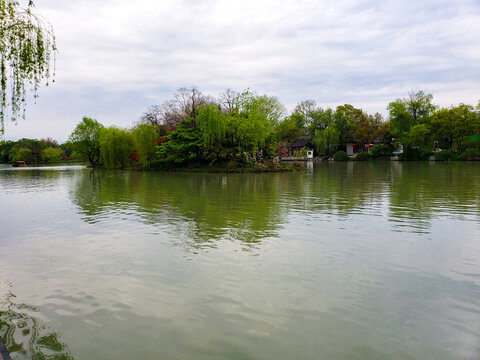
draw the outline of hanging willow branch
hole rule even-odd
[[[25,119],[26,97],[26,88],[32,88],[34,98],[38,97],[38,89],[44,78],[48,87],[48,80],[51,76],[50,67],[53,54],[53,69],[55,69],[56,44],[52,26],[46,20],[32,12],[34,5],[33,0],[29,1],[27,8],[22,8],[17,0],[0,0],[0,90],[1,94],[0,105],[0,135],[4,134],[4,122],[6,117],[10,117],[14,122],[20,114]]]

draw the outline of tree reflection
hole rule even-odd
[[[335,216],[343,220],[351,216],[368,215],[387,217],[394,228],[400,231],[429,231],[432,217],[445,216],[444,207],[449,216],[475,213],[478,217],[478,200],[480,196],[480,183],[479,168],[476,164],[450,163],[444,164],[383,162],[324,163],[316,165],[314,171],[307,172],[264,174],[207,174],[185,173],[152,173],[105,171],[78,172],[75,185],[71,190],[72,199],[79,208],[85,222],[94,223],[111,217],[120,216],[156,226],[160,230],[173,234],[179,245],[193,248],[206,246],[215,247],[218,239],[240,240],[245,245],[254,246],[267,237],[276,237],[286,221],[297,221],[302,218]],[[459,211],[452,214],[451,207]]]
[[[56,332],[52,332],[44,325],[43,325],[36,319],[35,314],[39,310],[35,307],[24,304],[19,304],[15,303],[15,295],[9,290],[8,294],[0,299],[0,334],[13,360],[14,359],[34,359],[57,360],[72,360],[74,359],[70,354],[68,347],[60,341]]]
[[[222,238],[241,241],[245,245],[255,245],[263,238],[276,235],[280,227],[284,222],[287,209],[279,204],[279,190],[282,174],[195,174],[173,173],[154,173],[93,171],[88,173],[79,174],[76,184],[72,191],[72,199],[79,207],[85,221],[95,223],[105,218],[121,214],[155,226],[173,234],[189,247],[215,246],[217,240]]]

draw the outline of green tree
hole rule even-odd
[[[272,97],[265,95],[259,96],[253,92],[246,91],[238,95],[235,101],[235,107],[240,115],[247,118],[251,114],[262,114],[270,125],[273,127],[279,122],[281,117],[285,116],[285,108],[279,101],[277,97]]]
[[[103,161],[104,166],[108,169],[123,169],[127,167],[131,161],[130,157],[134,151],[135,143],[132,133],[127,130],[112,126],[110,127],[100,129],[99,133],[100,151]]]
[[[202,147],[203,141],[202,135],[199,129],[196,129],[193,125],[193,119],[185,119],[179,124],[178,128],[173,131],[166,137],[168,141],[157,147],[157,156],[162,157],[171,157],[175,162],[180,163],[192,160],[199,159]]]
[[[461,104],[455,107],[441,109],[433,113],[431,123],[432,133],[434,140],[438,142],[439,146],[450,150],[459,145],[464,137],[466,136],[478,134],[480,130],[480,118],[476,113],[474,107],[469,105]]]
[[[427,124],[418,124],[414,126],[410,129],[410,130],[407,137],[407,144],[414,147],[423,147],[429,145],[430,143],[429,134],[430,136],[430,130]]]
[[[339,144],[339,134],[338,129],[334,126],[330,126],[323,130],[316,130],[313,142],[315,146],[317,152],[321,155],[329,155],[335,153],[338,148]]]
[[[326,109],[318,108],[311,112],[310,113],[311,121],[309,126],[308,131],[310,135],[314,135],[318,130],[322,131],[324,130],[333,124],[335,120],[334,116],[334,112],[331,108]]]
[[[32,162],[32,152],[30,149],[26,148],[21,148],[13,154],[12,160],[13,162],[17,161],[21,161]]]
[[[200,131],[201,135],[203,152],[207,158],[215,153],[217,154],[222,152],[223,146],[226,140],[226,117],[216,105],[211,105],[204,107],[199,111],[196,122],[197,127]]]
[[[379,138],[383,138],[386,129],[382,120],[381,114],[377,113],[374,115],[369,115],[365,114],[359,118],[355,126],[353,134],[353,139],[356,143],[363,144],[368,144],[372,143],[375,139]]]
[[[0,134],[4,134],[4,122],[7,110],[10,108],[12,120],[15,120],[20,111],[25,118],[26,89],[29,85],[33,85],[34,97],[38,96],[38,89],[43,79],[48,79],[50,75],[51,54],[55,55],[56,48],[54,35],[52,27],[41,17],[33,13],[34,2],[29,0],[27,8],[22,8],[17,0],[0,0],[0,77],[1,89],[0,112]]]
[[[410,130],[410,128],[418,124],[429,124],[432,114],[436,108],[432,103],[433,96],[430,94],[426,94],[422,91],[408,93],[409,94],[408,98],[398,99],[388,105],[390,128],[393,136],[402,142],[408,142],[406,138]]]
[[[62,157],[63,151],[61,148],[46,147],[48,148],[43,149],[41,154],[42,160],[46,163],[52,163],[60,161]]]
[[[140,162],[144,164],[147,162],[152,160],[155,154],[155,150],[156,142],[158,137],[155,125],[145,123],[141,123],[133,130],[133,134],[135,141],[135,145],[139,158]]]
[[[69,139],[73,146],[73,150],[80,155],[83,159],[88,161],[92,166],[97,166],[101,160],[100,153],[100,132],[103,127],[97,120],[86,117],[84,117],[80,123],[76,127],[70,136]]]
[[[353,133],[356,125],[365,115],[361,109],[358,109],[349,104],[345,104],[337,107],[334,116],[334,125],[338,133],[339,139],[339,143],[342,148],[345,148],[346,144],[353,141]]]
[[[276,132],[279,140],[282,141],[292,142],[293,141],[300,136],[301,136],[304,122],[305,121],[303,115],[297,113],[293,113],[288,117],[281,121],[276,127]]]

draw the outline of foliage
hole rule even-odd
[[[350,159],[346,152],[344,151],[339,151],[335,153],[334,158],[335,161],[348,161]]]
[[[471,149],[469,149],[462,153],[458,156],[458,160],[467,161],[479,161],[480,159],[480,150],[475,148]]]
[[[472,106],[461,104],[455,107],[441,109],[433,113],[431,123],[431,132],[434,139],[440,146],[449,150],[460,147],[466,136],[478,133],[480,130],[480,118],[477,114]]]
[[[357,154],[354,159],[356,161],[365,161],[370,160],[371,157],[369,153],[365,151],[362,151]]]
[[[46,147],[48,148],[42,150],[41,157],[44,163],[52,163],[60,161],[62,158],[63,151],[61,148],[57,147],[56,148],[52,147]]]
[[[94,119],[84,117],[80,123],[76,127],[68,139],[72,144],[73,148],[83,159],[87,160],[93,166],[97,166],[101,160],[100,151],[100,132],[104,126]]]
[[[398,99],[390,103],[387,108],[389,112],[390,124],[391,131],[393,136],[403,142],[404,142],[411,128],[416,125],[421,124],[429,124],[432,113],[434,112],[436,108],[432,103],[433,96],[430,94],[426,94],[422,91],[408,93],[409,94],[408,98]]]
[[[428,147],[418,147],[404,146],[404,148],[403,153],[399,155],[399,160],[406,161],[413,161],[428,160],[429,158],[432,154],[431,149]]]
[[[17,0],[0,0],[0,72],[1,82],[0,119],[0,134],[4,134],[4,122],[8,107],[10,111],[12,120],[15,120],[20,112],[25,118],[26,89],[29,85],[33,86],[34,97],[38,96],[38,89],[43,79],[48,79],[50,75],[50,67],[52,52],[54,56],[56,50],[55,39],[51,25],[47,23],[39,16],[32,12],[34,5],[32,0],[28,2],[27,8],[22,8]]]
[[[135,143],[132,133],[127,130],[112,126],[107,128],[101,128],[99,134],[100,151],[101,151],[104,166],[108,169],[124,169],[130,164],[130,157],[134,151]]]
[[[329,155],[333,153],[337,150],[339,143],[339,133],[336,127],[332,126],[328,126],[325,130],[316,130],[313,142],[316,148],[317,152],[321,155]]]
[[[272,97],[265,95],[260,96],[252,92],[246,91],[238,95],[235,101],[235,107],[239,115],[243,117],[247,117],[251,114],[263,115],[271,127],[277,125],[280,119],[285,113],[285,108],[279,101],[277,97]]]
[[[405,143],[411,146],[415,147],[419,147],[426,146],[429,141],[429,136],[430,132],[429,127],[425,124],[418,124],[414,126],[413,126],[408,133]]]
[[[391,145],[383,144],[376,144],[371,147],[370,152],[370,156],[373,158],[377,158],[383,156],[391,156],[392,154],[392,147]]]
[[[222,152],[223,145],[226,140],[227,124],[226,117],[218,107],[214,105],[203,107],[199,112],[196,123],[197,127],[201,134],[202,140],[202,151],[205,157],[208,158],[214,155]]]
[[[286,118],[280,122],[276,127],[277,138],[281,141],[293,142],[293,141],[301,136],[304,120],[303,116],[298,114],[293,113],[292,115]]]
[[[179,163],[199,158],[203,141],[201,132],[192,126],[193,122],[193,119],[186,119],[181,123],[180,123],[177,129],[173,131],[166,137],[168,141],[156,147],[156,152],[157,156],[162,157],[172,156],[175,162]]]
[[[133,135],[135,142],[135,147],[141,163],[144,164],[149,161],[153,160],[155,153],[155,148],[158,136],[155,126],[152,124],[143,123],[138,125],[133,131]]]
[[[13,154],[12,159],[13,162],[22,160],[31,163],[32,161],[32,152],[30,149],[26,148],[22,148]]]
[[[434,158],[435,156],[435,161],[446,161],[454,159],[455,155],[452,151],[446,150],[442,151],[440,151],[436,153],[435,152]]]

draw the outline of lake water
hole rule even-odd
[[[206,174],[97,171],[80,167],[36,168],[15,169],[0,164],[0,334],[15,359],[164,359],[480,359],[480,164],[476,163],[323,163],[296,173],[255,174]]]

